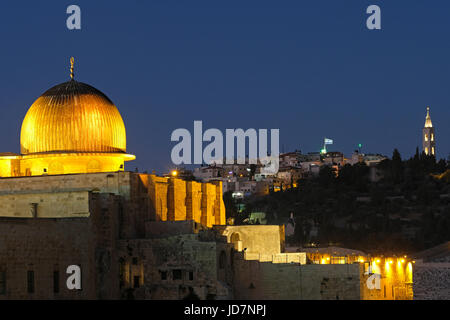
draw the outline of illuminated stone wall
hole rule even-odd
[[[134,156],[122,154],[93,154],[81,153],[77,154],[73,153],[66,154],[62,153],[60,154],[28,155],[0,156],[0,177],[12,177],[29,176],[52,175],[90,173],[111,172],[124,171],[124,161],[133,160]]]
[[[366,300],[413,300],[413,294],[412,275],[413,277],[412,263],[409,262],[405,263],[396,262],[390,264],[382,259],[378,265],[372,269],[374,272],[380,274],[380,279],[379,286],[370,289],[367,283],[369,277],[367,264],[361,264],[364,271],[361,275],[361,299]],[[377,284],[373,280],[371,284]]]
[[[220,234],[226,237],[228,243],[234,243],[236,250],[240,251],[245,249],[246,253],[270,254],[269,255],[280,253],[280,252],[284,251],[284,226],[272,225],[260,225],[256,226],[246,225],[242,225],[238,226],[228,226],[216,227]],[[239,246],[242,248],[239,250]]]
[[[70,191],[72,192],[32,193],[0,194],[0,217],[10,217],[31,218],[35,217],[46,218],[83,217],[89,216],[89,191]]]
[[[163,221],[175,221],[192,220],[210,227],[215,224],[225,224],[225,208],[222,198],[222,186],[220,182],[215,182],[215,184],[184,181],[180,179],[160,177],[155,175],[126,172],[113,172],[109,173],[74,174],[66,175],[45,175],[29,177],[20,177],[0,179],[0,194],[30,193],[47,193],[45,197],[65,199],[63,194],[57,195],[58,192],[90,191],[104,193],[113,193],[124,197],[124,236],[133,236],[142,235],[144,231],[143,224],[144,220]],[[64,200],[67,207],[72,208],[73,204]],[[64,215],[65,209],[59,211],[59,216]],[[9,211],[5,216],[12,216]],[[0,207],[0,216],[3,214]]]
[[[247,260],[241,255],[235,258],[233,264],[234,277],[233,281],[234,299],[255,300],[283,299],[284,300],[326,300],[347,299],[356,300],[360,299],[360,268],[358,264],[350,265],[323,265],[313,264],[301,265],[293,263],[279,263],[252,261]]]
[[[191,181],[185,181],[180,179],[174,178],[159,177],[154,175],[139,174],[140,180],[143,186],[148,192],[149,203],[148,208],[148,215],[149,219],[157,221],[176,221],[193,220],[208,227],[219,224],[225,225],[225,208],[222,197],[222,186],[221,182],[209,183],[202,183]]]
[[[57,192],[79,190],[91,190],[95,192],[108,193],[112,193],[120,195],[127,199],[130,199],[130,192],[131,178],[132,174],[129,172],[115,172],[113,173],[99,173],[83,174],[61,175],[46,175],[30,177],[22,177],[6,178],[0,179],[0,193],[15,193],[36,191],[34,192],[50,191]]]
[[[52,175],[61,174],[91,173],[100,172],[107,172],[124,171],[124,158],[119,155],[114,156],[81,154],[66,155],[62,154],[62,155],[34,157],[30,156],[26,156],[22,159],[20,159],[20,176],[32,176],[46,174]]]

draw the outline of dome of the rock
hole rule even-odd
[[[47,175],[109,172],[124,171],[124,162],[135,159],[134,155],[126,154],[126,134],[123,120],[118,110],[111,100],[103,93],[91,86],[74,80],[73,65],[75,59],[71,58],[70,76],[71,80],[52,87],[41,95],[31,106],[26,114],[22,124],[20,140],[21,146],[21,154],[4,153],[0,154],[0,177]]]
[[[125,127],[121,115],[111,100],[101,92],[93,87],[83,83],[72,80],[53,87],[45,92],[31,105],[22,123],[21,136],[21,151],[22,155],[42,153],[65,153],[69,152],[96,153],[126,153],[126,136]]]

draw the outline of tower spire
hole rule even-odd
[[[70,60],[70,74],[71,80],[74,80],[74,57],[71,57]]]
[[[431,107],[427,106],[427,111],[425,123],[424,127],[422,131],[423,139],[422,137],[423,146],[423,150],[426,155],[430,155],[435,156],[436,152],[435,148],[436,146],[435,137],[435,133],[434,128],[431,121],[430,112],[430,108]]]
[[[430,108],[431,107],[427,106],[427,111],[425,125],[424,127],[426,128],[430,128],[433,127],[431,120],[430,113]]]

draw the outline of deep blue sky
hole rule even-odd
[[[137,155],[137,160],[128,164],[127,169],[154,170],[161,173],[170,168],[171,132],[177,128],[187,128],[192,131],[194,120],[203,120],[204,128],[280,128],[280,143],[286,151],[300,148],[303,152],[318,151],[324,137],[335,139],[333,149],[344,151],[348,156],[359,142],[363,143],[365,152],[391,154],[396,146],[403,156],[410,157],[421,143],[421,130],[424,124],[426,106],[431,105],[433,123],[436,128],[438,157],[447,157],[450,151],[450,131],[448,124],[450,117],[450,3],[446,1],[366,1],[362,0],[294,1],[231,0],[179,1],[59,1],[2,1],[0,12],[0,106],[2,113],[0,120],[0,152],[19,152],[19,135],[22,120],[27,110],[37,97],[52,86],[68,80],[69,56],[76,58],[76,79],[91,84],[109,96],[122,113],[127,131],[127,150]],[[366,9],[369,4],[378,4],[382,11],[382,31],[370,31],[365,28]],[[82,31],[69,31],[66,27],[66,7],[71,4],[80,5],[82,13]]]

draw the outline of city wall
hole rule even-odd
[[[18,218],[0,217],[0,271],[4,276],[5,281],[4,286],[5,292],[0,295],[0,299],[6,298],[11,299],[112,299],[118,297],[118,285],[115,246],[118,229],[117,224],[117,201],[113,195],[107,195],[91,194],[88,200],[90,216],[59,219],[38,217]],[[66,286],[67,275],[66,270],[69,265],[77,265],[81,267],[82,290],[69,290]],[[29,273],[33,274],[32,288],[34,292],[29,292]]]

